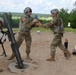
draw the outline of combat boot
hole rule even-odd
[[[66,54],[66,59],[70,58],[71,54],[68,50],[67,50],[65,54]]]
[[[55,61],[55,57],[53,56],[52,56],[49,58],[45,60],[49,61]]]
[[[15,55],[13,52],[11,56],[10,57],[10,58],[7,59],[10,60],[14,59]]]

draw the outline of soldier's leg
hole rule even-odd
[[[25,38],[25,34],[19,34],[18,32],[18,35],[16,39],[17,45],[18,43],[18,49],[20,47],[22,43]]]
[[[71,54],[62,43],[62,41],[60,41],[60,44],[59,42],[58,46],[64,53],[67,59],[71,56]]]
[[[51,44],[50,48],[51,50],[51,57],[46,60],[48,61],[55,61],[55,58],[56,46],[55,46]]]
[[[24,36],[18,33],[18,35],[16,39],[17,45],[18,43],[18,49],[22,43],[24,39]],[[8,60],[12,60],[15,56],[14,51]]]
[[[64,53],[66,51],[66,47],[63,45],[61,39],[60,42],[58,45],[58,46]]]
[[[25,40],[26,44],[26,48],[27,60],[32,60],[29,55],[30,53],[31,47],[31,43],[32,41],[30,33],[27,35],[26,34]]]
[[[56,35],[55,33],[54,38],[52,42],[50,47],[51,51],[51,58],[47,59],[47,61],[55,61],[55,56],[56,48],[58,44],[60,41],[59,35],[57,33]]]

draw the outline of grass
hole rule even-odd
[[[72,32],[76,33],[76,29],[69,28],[65,28],[65,32]]]
[[[34,31],[40,30],[42,32],[53,32],[49,29],[51,28],[44,28],[40,27],[36,27],[31,30]],[[76,29],[69,28],[65,28],[65,31],[63,32],[72,32],[76,33]]]
[[[42,32],[51,32],[50,28],[45,29],[47,28],[38,27],[34,27],[34,29],[33,27],[31,31],[34,32],[38,30],[40,30]],[[18,32],[18,28],[13,28],[13,32]]]
[[[51,28],[45,28],[39,27],[35,27],[30,31],[34,32],[38,30],[40,30],[42,32],[53,32],[49,29]],[[76,33],[76,29],[69,28],[65,28],[65,32],[72,32]],[[13,28],[13,32],[18,32],[18,28]],[[5,28],[4,30],[6,31],[8,29]]]
[[[44,28],[40,27],[36,27],[32,29],[33,32],[39,30],[42,32],[51,32],[50,28]]]
[[[42,32],[51,32],[50,28],[46,28],[38,27],[34,27],[32,30],[32,32],[39,30]],[[76,29],[69,28],[65,28],[65,32],[72,32],[76,33]],[[18,31],[18,28],[13,28],[13,31],[16,32]]]

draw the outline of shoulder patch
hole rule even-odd
[[[21,20],[22,22],[26,22],[27,21],[26,17],[22,17]]]

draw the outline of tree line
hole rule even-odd
[[[66,9],[66,10],[62,8],[60,11],[59,16],[60,17],[61,17],[64,23],[64,27],[68,27],[68,22],[70,22],[71,26],[71,28],[76,28],[76,8],[72,9],[73,10],[69,13],[68,14],[68,9]]]
[[[71,26],[69,27],[74,28],[76,28],[76,8],[72,9],[70,13],[68,13],[68,9],[66,9],[62,8],[61,10],[60,8],[60,14],[59,12],[58,16],[61,17],[64,23],[64,27],[68,27],[68,22],[70,22]],[[17,18],[11,18],[13,17],[12,13],[9,12],[8,14],[10,19],[11,24],[13,28],[18,28],[19,26],[19,20],[21,19]],[[48,20],[42,20],[41,18],[40,22],[44,23],[48,23],[49,21],[50,20],[46,21]],[[3,17],[3,13],[0,13],[0,17]],[[46,17],[50,16],[51,15],[46,15]],[[7,27],[5,25],[2,27]],[[38,16],[39,16],[39,15],[38,14]],[[41,15],[40,14],[40,16],[41,16]]]

